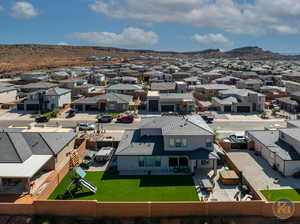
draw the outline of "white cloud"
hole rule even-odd
[[[113,0],[94,0],[94,3],[89,4],[89,8],[94,11],[113,18],[122,18],[134,20],[146,24],[167,23],[167,22],[192,25],[196,27],[205,28],[219,29],[226,32],[236,34],[263,34],[273,32],[273,26],[280,26],[286,24],[291,25],[291,23],[297,24],[300,14],[300,0],[256,0],[250,4],[246,1],[230,0],[125,0],[121,2]]]
[[[39,14],[37,9],[30,3],[25,1],[18,1],[20,2],[16,2],[12,7],[10,15],[15,18],[28,19],[36,16]]]
[[[0,5],[0,12],[4,11],[4,7]]]
[[[69,44],[65,42],[59,42],[55,45],[66,46],[70,45]]]
[[[150,46],[154,45],[158,43],[158,37],[156,33],[151,31],[145,31],[142,29],[131,27],[127,27],[129,28],[124,29],[122,33],[119,34],[110,32],[77,32],[66,36],[67,38],[76,39],[82,41],[87,42],[98,45],[105,46],[123,47],[130,48],[141,48]]]
[[[287,25],[279,25],[277,26],[273,26],[274,31],[281,34],[300,34],[300,30],[294,27],[291,27]]]
[[[219,47],[223,47],[227,48],[233,46],[233,42],[228,39],[221,34],[208,34],[202,35],[196,34],[192,36],[192,39],[204,45],[215,48]]]

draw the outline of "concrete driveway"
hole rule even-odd
[[[230,159],[232,160],[239,170],[243,172],[243,174],[253,187],[257,190],[263,190],[268,188],[271,189],[284,189],[295,188],[300,189],[300,179],[289,177],[283,177],[280,173],[276,171],[260,156],[254,155],[254,152],[246,150],[234,150],[227,153]],[[275,178],[278,178],[279,181],[275,181]]]

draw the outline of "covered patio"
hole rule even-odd
[[[47,175],[45,175],[47,171],[51,171],[51,163],[50,159],[53,157],[50,155],[33,155],[23,163],[0,163],[0,194],[18,194],[33,193],[32,191],[37,188],[44,182],[39,180],[40,178],[45,179]]]

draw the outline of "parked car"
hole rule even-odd
[[[85,130],[90,131],[91,130],[95,130],[95,124],[84,123],[80,123],[79,126],[79,131],[84,131]]]
[[[231,141],[232,142],[246,142],[248,141],[248,137],[245,136],[241,134],[232,134],[234,135],[230,135],[229,138]]]
[[[113,120],[113,116],[112,116],[107,115],[103,116],[99,118],[98,119],[98,123],[109,123]]]
[[[84,157],[82,163],[81,162],[80,167],[87,169],[94,163],[95,157],[95,153],[93,152],[87,152]]]
[[[103,147],[96,153],[95,157],[95,161],[100,162],[105,162],[109,160],[112,156],[113,154],[114,148],[110,147]]]
[[[47,122],[51,119],[47,116],[40,116],[35,119],[35,121],[38,123],[42,123]]]
[[[160,115],[164,116],[178,116],[179,114],[180,113],[169,111],[171,112],[165,112]]]
[[[204,121],[206,121],[208,123],[213,123],[214,119],[215,118],[211,115],[203,114],[201,115],[200,115]]]
[[[124,123],[132,123],[134,120],[134,116],[132,115],[128,115],[126,116],[120,116],[117,118],[117,122]]]

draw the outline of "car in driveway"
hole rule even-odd
[[[214,119],[214,117],[212,115],[204,114],[199,115],[203,118],[202,119],[208,123],[213,123]]]
[[[95,124],[84,123],[80,123],[79,126],[79,131],[86,131],[84,130],[88,131],[95,130]]]
[[[95,161],[100,162],[105,162],[109,160],[112,156],[114,151],[114,148],[110,147],[103,147],[96,153],[95,157]]]
[[[98,123],[109,123],[113,120],[113,116],[107,115],[105,115],[103,116],[99,118],[98,118],[97,122],[98,120]]]
[[[35,119],[35,121],[38,123],[42,123],[47,122],[51,119],[47,116],[40,116]]]
[[[95,154],[96,156],[95,152],[92,152],[90,151],[85,154],[83,159],[80,165],[80,167],[85,168],[83,169],[88,169],[94,162],[95,158]]]
[[[125,116],[120,116],[117,118],[117,122],[122,123],[132,123],[134,120],[134,116],[132,115],[127,115]]]

